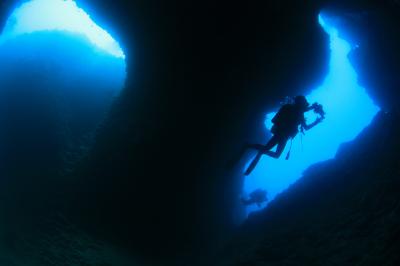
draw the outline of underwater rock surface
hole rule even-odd
[[[397,188],[400,184],[400,161],[398,154],[400,147],[398,136],[400,132],[400,119],[398,115],[380,112],[369,127],[353,142],[342,146],[335,159],[314,165],[304,173],[303,177],[275,199],[264,211],[252,214],[236,235],[216,258],[213,265],[397,265],[400,260],[399,250],[400,240],[398,236],[400,216],[400,199]]]
[[[39,219],[30,219],[26,222],[27,215],[17,217],[6,211],[3,211],[9,209],[0,202],[0,214],[2,215],[0,219],[0,234],[1,238],[0,245],[0,265],[5,266],[70,266],[74,265],[78,266],[111,266],[115,265],[120,266],[130,266],[141,265],[130,259],[128,255],[110,244],[95,238],[73,224],[62,215],[44,216]],[[26,225],[29,220],[29,226]]]

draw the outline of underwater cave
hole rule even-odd
[[[2,127],[7,129],[1,135],[3,162],[9,168],[17,168],[22,162],[31,166],[28,172],[32,175],[34,167],[40,170],[61,167],[68,171],[82,154],[89,150],[94,140],[95,131],[106,117],[115,98],[119,96],[124,86],[126,77],[126,65],[124,52],[117,41],[104,29],[95,23],[87,13],[73,0],[31,0],[23,3],[12,12],[7,21],[0,37],[0,104],[1,108],[0,112]]]
[[[363,87],[359,85],[357,73],[353,66],[349,56],[352,51],[363,44],[351,43],[342,37],[338,22],[341,18],[321,12],[317,21],[329,37],[330,49],[329,70],[322,84],[317,89],[312,89],[306,97],[310,103],[318,102],[324,106],[326,117],[323,122],[304,134],[298,133],[291,143],[289,141],[280,159],[274,159],[264,155],[252,174],[245,178],[243,189],[243,193],[245,197],[257,189],[262,189],[268,191],[268,201],[258,206],[254,204],[246,207],[247,214],[264,208],[278,195],[299,179],[307,168],[314,164],[334,158],[341,144],[351,141],[369,125],[380,109],[368,95]],[[265,126],[269,130],[272,126],[271,120],[277,112],[266,114]],[[307,123],[313,122],[317,115],[309,111],[306,115]],[[285,157],[291,147],[291,155],[288,161]]]

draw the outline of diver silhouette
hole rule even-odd
[[[303,134],[305,130],[309,130],[321,122],[325,117],[325,113],[321,105],[317,103],[310,105],[304,96],[301,95],[294,98],[294,102],[283,105],[272,120],[273,126],[270,131],[273,135],[266,145],[256,144],[246,144],[243,152],[248,149],[254,149],[259,150],[255,158],[254,158],[245,172],[245,175],[249,175],[254,169],[261,158],[264,154],[274,158],[279,158],[284,150],[289,139],[293,139],[297,134],[299,130],[299,125]],[[305,120],[304,113],[311,110],[320,115],[313,123],[307,125]],[[271,149],[277,145],[276,151],[271,151]],[[290,150],[286,158],[287,160],[290,155]]]
[[[267,191],[262,189],[257,189],[249,194],[249,196],[247,199],[242,197],[241,200],[242,204],[243,204],[246,206],[254,204],[257,204],[258,207],[261,207],[261,204],[267,201],[268,201],[267,195]]]

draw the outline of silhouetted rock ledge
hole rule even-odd
[[[376,117],[370,126],[359,135],[354,142],[344,144],[337,154],[336,159],[320,163],[309,168],[301,179],[280,195],[263,211],[250,216],[233,239],[223,248],[213,265],[399,265],[400,261],[399,249],[400,233],[400,197],[398,191],[400,183],[400,165],[398,153],[400,147],[399,134],[399,116],[381,112]]]

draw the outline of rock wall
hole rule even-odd
[[[251,216],[232,239],[212,261],[205,265],[397,265],[400,259],[399,255],[398,222],[400,218],[399,205],[400,199],[396,189],[399,183],[399,159],[397,155],[400,147],[397,136],[399,132],[399,115],[379,113],[371,125],[353,142],[342,146],[335,159],[315,165],[305,172],[304,177],[279,196],[266,210]]]
[[[107,125],[98,138],[98,147],[81,172],[82,194],[76,198],[82,209],[76,216],[80,218],[86,216],[88,224],[119,239],[123,237],[141,254],[156,255],[162,259],[174,259],[197,252],[201,254],[234,226],[235,199],[241,188],[241,177],[225,168],[226,163],[247,139],[261,141],[264,137],[263,115],[285,95],[302,93],[306,88],[319,83],[323,75],[328,54],[325,35],[316,22],[318,9],[315,5],[295,4],[288,6],[279,2],[262,3],[235,3],[207,1],[165,3],[153,1],[127,5],[121,10],[111,9],[112,17],[123,18],[128,12],[133,21],[122,20],[122,28],[121,43],[129,36],[133,49],[127,47],[128,61],[131,65],[128,85]],[[103,222],[93,225],[92,219]],[[135,32],[140,24],[141,30]]]

